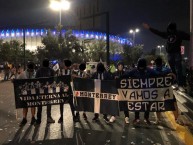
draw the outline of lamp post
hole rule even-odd
[[[110,45],[109,42],[110,44],[110,39],[109,34],[110,36],[109,32],[110,34],[110,16],[109,12],[103,12],[95,14],[94,14],[90,16],[82,17],[80,19],[80,27],[81,25],[81,20],[84,20],[97,17],[105,15],[106,17],[106,60],[108,66],[110,63],[110,54],[109,49]]]
[[[164,48],[164,45],[159,45],[156,47],[160,49],[160,53],[159,53],[161,56],[161,49]]]
[[[70,2],[69,2],[66,0],[52,0],[50,4],[50,8],[55,11],[59,11],[59,23],[57,27],[57,28],[59,32],[59,37],[58,35],[59,43],[59,49],[61,46],[61,41],[60,41],[62,37],[62,33],[61,32],[62,28],[62,24],[61,20],[62,10],[69,10],[70,8]]]
[[[59,25],[61,25],[62,24],[61,19],[62,10],[69,10],[70,8],[70,2],[66,0],[62,0],[56,1],[58,0],[52,0],[50,4],[50,8],[55,11],[59,11]]]
[[[134,29],[136,30],[130,29],[129,33],[132,34],[133,34],[133,45],[135,45],[135,38],[136,32],[137,34],[140,30],[138,28]]]

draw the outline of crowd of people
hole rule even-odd
[[[19,76],[20,74],[23,70],[23,69],[20,64],[16,66],[15,64],[9,64],[6,60],[2,66],[4,66],[0,69],[2,69],[1,72],[3,70],[4,75],[4,79],[2,80],[6,81],[11,80],[15,78],[17,78],[18,74]]]
[[[11,68],[6,61],[4,67],[4,80],[7,80],[13,77],[20,79],[26,79],[57,76],[69,75],[73,77],[71,78],[77,77],[94,79],[107,80],[112,80],[123,77],[138,78],[145,78],[150,77],[171,75],[174,79],[174,84],[178,85],[177,89],[184,91],[183,86],[184,86],[183,77],[182,59],[180,46],[183,40],[190,40],[190,35],[183,32],[177,30],[177,27],[175,23],[170,23],[167,28],[167,32],[162,32],[156,29],[145,23],[143,23],[143,27],[149,30],[153,33],[167,40],[166,49],[170,68],[164,66],[161,58],[159,56],[155,61],[155,67],[149,68],[145,59],[141,57],[138,61],[136,66],[134,65],[129,69],[126,70],[125,66],[122,61],[118,63],[116,72],[111,73],[110,69],[101,62],[98,63],[95,70],[95,66],[91,66],[91,70],[86,70],[86,63],[76,64],[72,64],[71,60],[64,60],[61,66],[56,61],[50,65],[50,60],[44,59],[40,68],[36,70],[34,62],[29,62],[25,71],[22,71],[21,66],[15,67],[13,64]],[[36,107],[31,108],[32,119],[31,120],[31,124],[37,124],[37,125],[41,123],[42,107],[43,106],[37,107],[37,115],[36,112]],[[73,117],[73,121],[76,122],[80,121],[80,115],[79,111],[75,109],[73,102],[73,94],[69,98],[68,103],[70,104],[71,112]],[[125,123],[130,123],[129,116],[128,106],[126,101],[119,101],[120,111],[124,111],[125,119]],[[116,120],[116,116],[114,115],[103,114],[103,118],[106,123],[112,123]],[[52,117],[51,112],[51,105],[47,105],[47,123],[55,123],[55,121]],[[27,116],[28,108],[23,108],[23,119],[20,124],[21,127],[27,123]],[[60,104],[60,117],[57,123],[63,123],[64,104]],[[140,121],[140,112],[135,111],[135,118],[132,122],[137,125]],[[175,96],[173,102],[175,105],[175,109],[173,113],[177,122],[178,116],[178,111]],[[149,113],[147,110],[144,114],[144,122],[150,125],[149,117]],[[99,114],[95,113],[92,121],[99,121]],[[160,123],[160,113],[157,112],[157,119],[156,123]],[[83,113],[83,118],[87,121],[87,116],[85,110]]]
[[[155,61],[157,65],[153,69],[148,67],[145,58],[140,58],[135,66],[130,70],[125,71],[124,64],[123,62],[118,62],[117,67],[117,71],[112,74],[108,68],[107,70],[105,66],[101,61],[97,64],[95,72],[90,73],[90,71],[86,71],[86,64],[84,63],[73,65],[70,60],[64,60],[63,63],[65,65],[57,67],[60,70],[53,69],[54,65],[50,66],[50,62],[49,59],[43,59],[42,65],[39,69],[35,70],[35,65],[32,61],[27,64],[27,69],[18,75],[17,79],[26,79],[57,76],[70,75],[72,78],[77,77],[94,79],[107,80],[114,80],[118,78],[125,77],[138,78],[142,78],[158,76],[172,75],[175,80],[175,74],[172,73],[171,69],[164,67],[162,60],[159,56]],[[41,121],[42,111],[42,106],[38,106],[36,114],[36,108],[34,107],[31,108],[31,125],[40,125],[42,120]],[[70,106],[73,119],[74,122],[80,122],[80,115],[79,111],[75,109],[72,93],[69,98],[68,102]],[[119,101],[120,111],[124,111],[125,119],[124,119],[126,124],[130,124],[129,116],[129,112],[128,108],[127,101]],[[114,115],[103,114],[103,118],[106,123],[112,123],[116,121],[116,116]],[[52,117],[51,113],[51,109],[52,105],[47,105],[47,123],[55,123],[55,121]],[[24,126],[27,122],[27,116],[28,108],[23,108],[23,118],[19,126]],[[62,102],[60,105],[60,118],[58,119],[58,123],[63,123],[64,104]],[[140,112],[136,111],[134,121],[133,119],[133,124],[140,124]],[[149,117],[149,111],[144,112],[144,122],[147,124],[151,124]],[[178,116],[178,111],[175,98],[174,100],[175,106],[174,115],[177,122]],[[95,113],[93,117],[92,121],[97,122],[99,119],[99,114]],[[160,113],[157,113],[157,117],[156,124],[160,122]],[[84,120],[87,120],[87,115],[85,111],[83,111],[83,116]]]

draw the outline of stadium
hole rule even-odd
[[[41,39],[42,41],[42,37],[46,35],[48,30],[44,29],[32,29],[28,28],[30,29],[10,29],[0,30],[0,39],[2,39],[5,41],[18,40],[22,42],[23,42],[24,33],[25,31],[25,35],[26,49],[27,49],[31,51],[35,51],[37,48],[37,46],[42,46]],[[87,31],[81,30],[72,30],[72,34],[77,37],[80,41],[93,40],[97,40],[101,39],[106,40],[106,34],[101,32]],[[110,41],[112,42],[116,42],[120,44],[133,45],[131,41],[126,38],[122,38],[114,35],[110,35]],[[53,35],[57,35],[58,32],[55,30],[51,30],[51,32]],[[63,29],[61,32],[64,37],[66,30]]]

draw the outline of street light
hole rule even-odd
[[[159,45],[156,47],[160,49],[160,56],[161,54],[161,49],[164,48],[164,45]]]
[[[130,29],[129,33],[132,34],[133,34],[133,45],[135,45],[135,38],[136,32],[137,34],[140,30],[138,28],[134,29],[136,30]]]
[[[58,0],[52,0],[50,4],[50,7],[52,10],[59,11],[59,23],[61,26],[61,11],[64,10],[69,10],[70,8],[70,2],[66,0],[62,0],[56,1]]]
[[[102,13],[93,14],[93,15],[80,18],[80,27],[81,25],[81,20],[83,20],[93,18],[104,15],[106,16],[106,53],[107,51],[106,55],[106,59],[107,65],[110,65],[110,52],[109,51],[110,45],[109,41],[110,43],[110,36],[109,38],[110,34],[109,35],[110,31],[110,20],[109,22],[110,18],[109,12],[100,12]]]

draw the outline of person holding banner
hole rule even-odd
[[[112,80],[112,75],[110,73],[106,72],[103,62],[102,64],[101,62],[97,64],[97,71],[93,74],[91,78],[93,79],[108,80]],[[92,120],[94,121],[98,121],[99,117],[99,115],[100,114],[96,113],[95,112],[94,117]],[[107,124],[108,122],[109,124],[109,119],[107,118],[107,114],[103,114],[103,118]]]
[[[176,77],[174,73],[172,73],[172,70],[170,68],[166,67],[163,66],[162,58],[161,57],[157,57],[155,61],[156,66],[155,66],[154,70],[155,70],[157,71],[159,75],[171,75],[175,81]],[[175,111],[174,109],[173,114],[175,118],[176,123],[180,123],[178,121],[178,109],[176,100],[175,95],[173,95],[174,99],[173,98],[174,107]],[[156,112],[157,118],[155,124],[159,124],[161,122],[160,118],[161,120],[161,112]]]
[[[64,75],[72,75],[72,71],[71,68],[72,62],[69,60],[64,60],[64,65],[65,65],[63,69],[61,69],[61,73],[59,73],[63,76]],[[78,120],[75,115],[75,108],[73,102],[73,95],[71,95],[69,99],[70,109],[71,107],[71,112],[73,117],[73,121],[75,122],[79,121]],[[59,117],[58,123],[63,123],[63,117],[64,107],[64,103],[61,103],[60,106],[60,119]]]
[[[36,74],[36,78],[49,77],[53,77],[55,72],[54,71],[53,69],[49,67],[49,59],[45,58],[42,63],[42,67],[37,70]],[[49,103],[47,106],[47,123],[55,123],[55,121],[51,116],[51,106]],[[43,106],[38,106],[37,118],[36,125],[39,125],[41,123],[42,107]],[[45,90],[48,91],[47,86],[49,84],[47,84],[43,87],[45,87],[44,92]]]
[[[125,123],[128,124],[129,124],[129,116],[128,105],[127,101],[119,101],[119,103],[120,111],[124,111],[125,119]],[[117,67],[117,71],[113,74],[114,78],[114,79],[118,79],[119,78],[125,74],[124,67],[124,63],[122,62],[118,62]],[[116,120],[115,116],[111,116],[110,121],[112,123]]]
[[[17,79],[30,79],[35,78],[35,64],[32,62],[28,62],[27,67],[27,69],[20,74]],[[24,126],[27,122],[27,118],[28,108],[23,108],[23,119],[20,124],[20,127]],[[32,118],[31,119],[31,123],[29,124],[33,125],[36,121],[35,116],[35,107],[31,107],[31,114]],[[26,88],[29,86],[25,86]],[[25,84],[28,85],[28,83]]]
[[[127,73],[128,74],[124,75],[124,77],[137,78],[143,79],[151,77],[158,76],[158,73],[154,70],[147,67],[147,63],[145,59],[143,58],[139,58],[138,62],[137,63],[137,68],[135,68]],[[135,111],[135,119],[133,120],[133,124],[138,124],[140,123],[139,114],[140,112],[139,111]],[[144,116],[144,122],[149,125],[151,124],[149,120],[149,111],[145,111]]]
[[[88,78],[86,72],[84,71],[86,68],[86,64],[85,63],[81,63],[79,66],[79,71],[77,72],[77,76],[76,77],[84,78]],[[80,115],[78,110],[76,113],[76,116],[77,120],[80,120]],[[84,120],[87,120],[87,116],[84,110],[83,112],[83,116]]]

